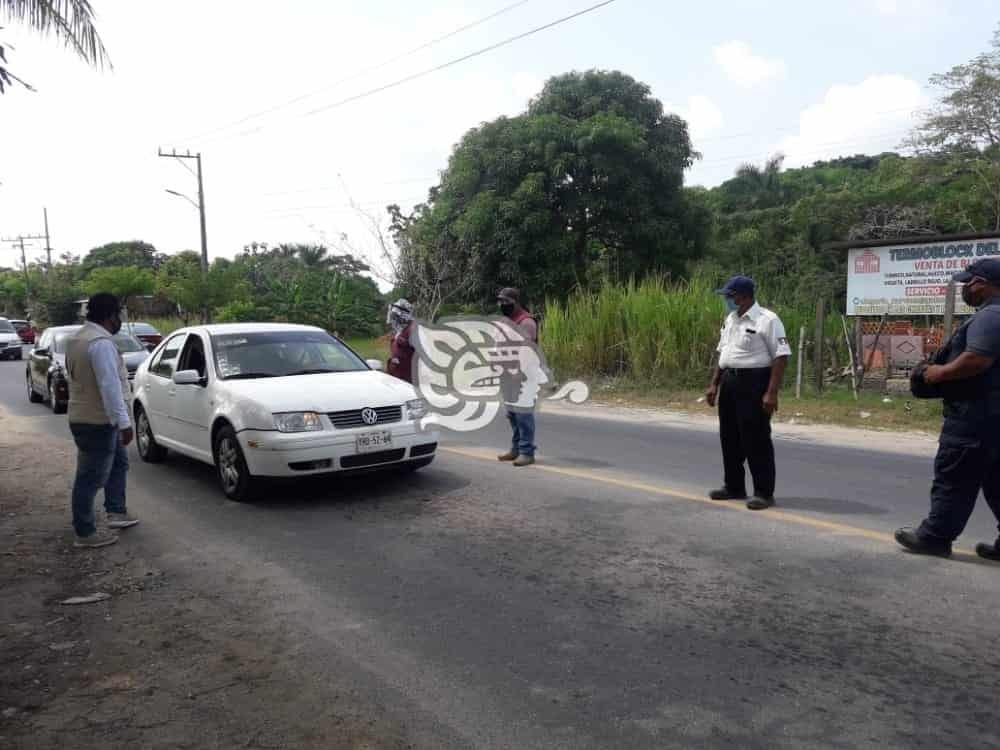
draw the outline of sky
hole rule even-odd
[[[98,73],[56,43],[1,22],[11,70],[38,89],[35,94],[16,87],[0,98],[0,238],[42,232],[43,207],[48,209],[53,251],[80,254],[107,242],[142,238],[167,254],[200,247],[197,210],[168,189],[196,198],[196,182],[181,162],[157,156],[158,149],[202,152],[209,257],[232,257],[250,242],[305,242],[352,250],[387,273],[370,219],[384,226],[385,204],[409,207],[424,200],[463,133],[485,121],[522,112],[549,77],[573,70],[616,69],[646,83],[665,108],[686,117],[700,159],[686,175],[686,184],[712,186],[730,178],[740,164],[783,152],[789,167],[835,156],[895,149],[934,96],[927,79],[986,50],[1000,16],[995,0],[838,0],[702,0],[696,3],[621,0],[487,53],[354,101],[344,101],[459,58],[593,5],[599,0],[289,0],[279,3],[250,0],[175,0],[167,4],[132,0],[93,0],[98,28],[115,68]],[[13,266],[19,251],[0,244],[0,266]],[[428,44],[513,5],[495,18]],[[29,245],[29,260],[40,257],[41,243]]]

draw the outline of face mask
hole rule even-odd
[[[724,297],[725,301],[726,307],[729,312],[738,312],[739,306],[733,297]]]
[[[966,283],[961,290],[961,296],[964,303],[970,307],[978,307],[975,303],[973,290],[970,288],[970,284]]]
[[[500,309],[503,315],[509,317],[513,314],[515,307],[513,304],[501,304]]]

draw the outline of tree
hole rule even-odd
[[[698,233],[687,223],[698,214],[686,210],[682,173],[695,159],[684,120],[666,113],[647,86],[620,72],[591,71],[553,77],[523,115],[491,121],[467,133],[452,154],[439,186],[431,194],[427,205],[401,230],[406,236],[400,247],[400,265],[421,268],[434,267],[440,258],[450,258],[456,283],[475,275],[466,296],[487,303],[501,284],[515,283],[533,300],[566,295],[572,287],[592,281],[595,269],[612,266],[622,277],[652,271],[681,271],[687,260],[699,254]]]
[[[155,269],[158,264],[158,255],[154,246],[143,241],[133,240],[134,241],[116,242],[110,243],[94,248],[87,253],[82,262],[82,270],[85,275],[96,268],[132,266],[145,269]]]
[[[201,311],[204,318],[208,312],[249,296],[246,283],[241,273],[241,268],[226,259],[215,259],[207,274],[202,274],[200,254],[192,251],[185,251],[171,257],[161,265],[156,278],[156,291],[180,307],[185,320],[189,323],[191,313]]]
[[[123,306],[127,308],[130,300],[137,296],[153,294],[155,287],[155,278],[150,270],[130,266],[97,268],[88,274],[83,283],[83,289],[89,295],[105,292],[110,292],[118,297]]]
[[[942,93],[936,105],[925,113],[923,120],[914,130],[906,144],[918,154],[940,159],[949,164],[952,178],[960,181],[964,175],[972,175],[968,191],[951,202],[950,211],[960,219],[966,230],[1000,229],[1000,25],[991,41],[991,50],[977,56],[967,63],[956,66],[945,73],[932,76],[929,83]]]
[[[109,57],[94,25],[94,12],[88,0],[0,0],[0,16],[26,26],[33,31],[45,35],[53,35],[66,46],[71,48],[88,64],[99,69],[111,66]],[[15,82],[30,90],[35,90],[22,79],[14,75],[8,68],[4,47],[0,43],[0,94],[5,93],[7,87]]]

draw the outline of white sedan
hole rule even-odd
[[[297,325],[248,323],[189,327],[166,336],[135,374],[133,403],[137,449],[146,462],[161,462],[169,449],[214,465],[223,491],[230,499],[243,500],[254,496],[258,477],[294,477],[327,472],[389,468],[419,468],[433,461],[439,437],[437,431],[417,424],[426,414],[426,405],[410,384],[379,371],[381,364],[376,360],[365,361],[337,339],[318,328]]]

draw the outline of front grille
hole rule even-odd
[[[437,447],[437,442],[433,443],[429,443],[412,446],[410,450],[410,456],[413,457],[422,456],[434,453]]]
[[[339,429],[344,429],[360,427],[375,427],[402,421],[402,406],[386,406],[373,408],[379,418],[373,426],[368,424],[361,418],[362,409],[351,410],[329,413],[328,416],[335,427]]]
[[[388,450],[343,457],[340,460],[342,468],[346,469],[363,467],[398,461],[404,457],[405,449]]]

